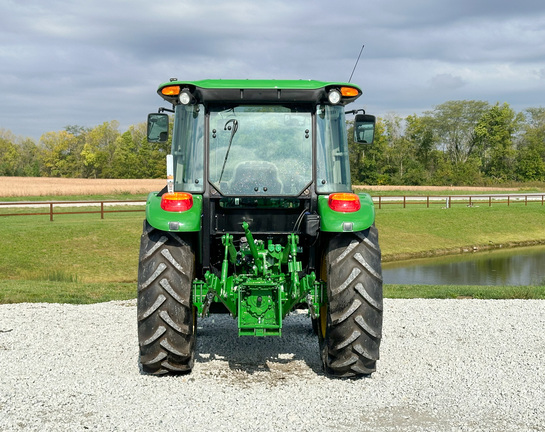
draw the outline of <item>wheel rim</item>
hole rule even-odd
[[[193,331],[196,332],[197,326],[197,317],[198,311],[196,307],[194,305],[192,308],[192,317]]]
[[[319,332],[323,340],[326,337],[327,325],[328,303],[326,302],[320,306],[319,327]],[[321,280],[325,282],[327,287],[327,266],[326,257],[327,256],[323,255],[320,270],[320,276]]]
[[[325,305],[320,306],[319,328],[320,333],[323,339],[324,337],[324,340],[326,336],[327,324],[327,317],[328,309],[327,304],[323,304]]]

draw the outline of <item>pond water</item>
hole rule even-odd
[[[541,285],[545,284],[545,246],[506,249],[446,256],[442,257],[383,263],[383,279],[385,284],[457,285],[509,285],[514,286]]]

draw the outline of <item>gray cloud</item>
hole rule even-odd
[[[501,4],[491,0],[448,2],[388,0],[378,3],[356,2],[338,7],[324,0],[295,2],[286,0],[181,1],[152,2],[139,0],[96,1],[30,0],[23,2],[0,0],[0,127],[37,140],[43,132],[62,129],[69,124],[92,126],[115,119],[120,121],[122,128],[143,121],[147,112],[154,111],[162,102],[155,92],[158,84],[174,76],[182,79],[221,78],[309,78],[338,81],[348,80],[362,42],[366,47],[352,80],[364,88],[364,96],[357,104],[378,115],[394,112],[404,115],[421,112],[448,100],[469,99],[507,102],[517,110],[542,105],[545,58],[545,5],[541,0]]]
[[[432,89],[441,90],[447,90],[447,91],[459,89],[465,85],[465,81],[461,78],[448,73],[439,74],[434,76],[431,80],[431,85]]]

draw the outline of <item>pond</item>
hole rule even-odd
[[[505,249],[421,259],[383,263],[383,279],[385,284],[457,285],[495,285],[514,286],[541,285],[545,284],[545,246]]]

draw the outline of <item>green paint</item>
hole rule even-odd
[[[347,86],[356,88],[361,91],[360,87],[352,83],[340,82],[330,82],[311,80],[256,80],[224,79],[207,79],[195,81],[175,81],[163,83],[159,87],[159,91],[165,87],[174,85],[189,86],[206,89],[290,89],[313,90],[331,86]]]
[[[370,195],[365,193],[358,194],[360,199],[361,207],[358,211],[349,213],[333,211],[328,205],[328,196],[318,196],[318,212],[320,215],[320,230],[326,232],[343,232],[348,231],[353,232],[362,231],[372,226],[375,220],[375,209],[374,204]],[[351,229],[347,229],[351,225]]]
[[[266,244],[260,240],[255,241],[245,221],[242,225],[247,241],[242,243],[238,250],[233,243],[233,236],[226,234],[222,237],[222,243],[225,249],[220,277],[207,271],[204,281],[196,280],[193,284],[193,301],[200,315],[207,315],[210,304],[214,301],[221,301],[238,321],[239,335],[262,336],[281,336],[282,320],[298,303],[308,303],[311,311],[317,316],[324,299],[324,288],[313,273],[300,277],[302,265],[297,256],[299,237],[294,234],[288,234],[286,245],[275,244],[269,239]]]
[[[193,195],[193,205],[191,209],[183,212],[170,212],[166,211],[161,208],[161,198],[157,192],[153,192],[148,195],[146,206],[146,218],[153,227],[163,231],[182,232],[197,232],[201,230],[202,199],[202,195]],[[177,229],[172,225],[177,223]]]
[[[307,80],[211,80],[189,81],[173,80],[159,86],[158,93],[165,100],[172,103],[175,109],[173,147],[175,185],[189,192],[208,190],[205,181],[209,182],[221,196],[204,195],[211,200],[210,211],[214,212],[215,199],[224,212],[216,212],[216,225],[210,228],[200,226],[202,217],[214,219],[214,214],[203,214],[203,195],[195,195],[193,208],[183,213],[163,212],[157,192],[149,195],[145,216],[153,227],[165,231],[200,232],[199,243],[196,248],[197,278],[193,282],[193,303],[200,315],[207,316],[212,303],[222,303],[238,322],[239,334],[256,336],[281,335],[283,318],[299,304],[307,303],[311,317],[317,318],[321,307],[327,303],[325,284],[302,259],[312,253],[314,262],[320,260],[323,251],[316,250],[316,229],[306,231],[300,227],[306,211],[316,212],[316,194],[303,190],[311,184],[317,194],[350,190],[348,160],[340,161],[338,155],[348,155],[345,128],[345,105],[357,99],[363,93],[359,87],[350,83]],[[328,232],[362,231],[374,224],[374,208],[370,195],[360,194],[361,210],[353,213],[334,212],[327,206],[327,196],[319,196],[317,205],[321,220],[320,230]],[[257,169],[241,178],[251,187],[243,192],[238,188],[235,167],[253,162]],[[278,229],[269,229],[277,222],[262,211],[266,208],[283,209],[290,214],[283,227],[281,217]],[[244,235],[237,229],[223,229],[219,215],[238,219]],[[350,87],[357,90],[352,96],[343,96],[333,106],[328,97],[341,92],[341,87]],[[253,186],[250,180],[266,175],[271,170],[275,173],[270,185]],[[292,151],[300,148],[306,149],[303,167],[292,174],[294,161],[302,162]],[[327,188],[316,186],[317,180],[312,178],[312,165],[328,167],[321,175],[319,185],[327,184]],[[249,228],[253,210],[266,224],[252,224],[259,236],[254,237]],[[294,232],[282,235],[293,229],[287,223],[296,211],[300,208],[300,216],[293,230],[302,233],[301,238]],[[335,164],[317,160],[321,153],[325,159],[335,156]],[[179,91],[186,97],[188,105],[181,106]],[[172,94],[162,95],[164,87],[174,87]],[[312,156],[312,145],[323,149]],[[199,182],[185,183],[184,175]],[[270,236],[263,232],[263,225],[272,232]],[[254,143],[262,143],[263,149],[255,147]],[[203,244],[211,244],[211,253]],[[278,180],[276,171],[284,174]]]
[[[190,94],[193,101],[199,103],[212,100],[216,102],[247,103],[258,103],[262,102],[275,104],[280,101],[288,103],[303,102],[307,103],[312,101],[316,104],[320,101],[325,102],[327,98],[327,93],[332,89],[340,90],[341,87],[349,87],[357,89],[357,96],[343,96],[338,103],[345,105],[357,99],[362,93],[361,89],[355,84],[339,82],[330,82],[310,80],[214,80],[185,81],[175,80],[160,85],[157,92],[163,99],[177,106],[180,102],[178,94],[170,94],[164,95],[161,90],[167,87],[179,87],[181,92],[186,89]]]

